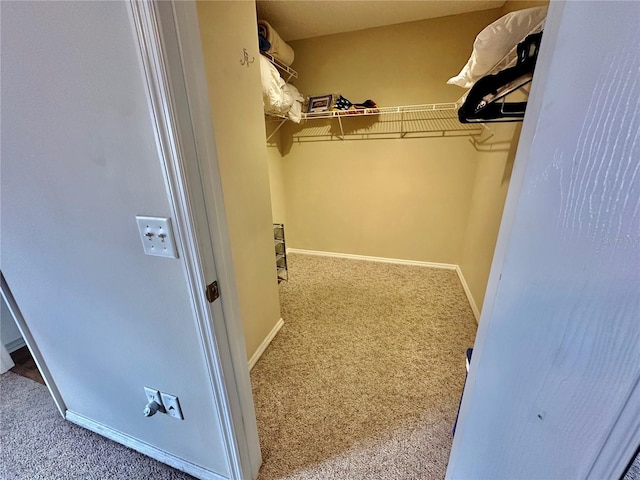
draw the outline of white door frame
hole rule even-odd
[[[67,409],[62,397],[58,389],[39,349],[24,318],[2,273],[0,271],[0,293],[6,304],[31,354],[46,385],[50,392],[56,406],[61,415],[65,418]]]
[[[242,325],[239,312],[235,279],[211,117],[195,2],[163,2],[130,0],[133,26],[140,46],[140,59],[147,86],[151,114],[155,124],[157,141],[177,232],[184,246],[184,263],[211,382],[211,387],[221,422],[232,479],[256,479],[261,462],[260,448]],[[205,298],[205,286],[218,278],[221,299],[210,304]]]

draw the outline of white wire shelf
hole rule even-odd
[[[466,99],[468,91],[457,102],[412,105],[372,108],[365,108],[354,110],[341,110],[303,113],[303,123],[294,127],[293,141],[311,141],[356,139],[455,136],[467,135],[472,137],[472,142],[476,148],[487,141],[494,134],[484,122],[472,123],[460,123],[457,111]],[[517,44],[486,74],[493,74],[515,64]],[[278,119],[279,123],[271,132],[267,139],[268,142],[286,121],[286,117],[268,114],[273,119]],[[293,72],[292,76],[297,78],[297,72],[281,64],[270,55],[265,54],[278,68],[287,69]],[[530,33],[541,31],[544,24],[543,19]],[[354,121],[342,122],[347,118],[353,118]],[[308,122],[313,120],[324,120],[324,122]],[[336,119],[338,128],[334,128]],[[369,121],[364,120],[369,116]],[[354,119],[361,117],[359,121]]]
[[[459,122],[457,111],[459,107],[459,103],[438,103],[372,108],[365,108],[356,110],[338,111],[314,112],[303,114],[304,122],[293,134],[294,141],[316,141],[336,139],[361,139],[448,136],[465,135],[480,135],[485,127],[478,124],[464,124]]]
[[[286,120],[289,118],[284,115],[276,114],[274,113],[264,112],[264,115],[270,119],[275,120]]]
[[[314,119],[357,116],[380,115],[412,113],[435,112],[457,112],[458,103],[438,103],[436,104],[425,104],[387,107],[369,108],[364,108],[352,110],[334,110],[322,112],[311,112],[303,114],[303,118],[308,119]]]

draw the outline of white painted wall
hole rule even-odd
[[[229,473],[211,388],[188,291],[183,260],[144,256],[135,221],[135,214],[171,216],[171,210],[155,142],[135,38],[126,2],[2,2],[2,270],[68,409],[226,477]],[[186,420],[180,422],[162,414],[146,419],[142,414],[145,384],[179,396]]]
[[[640,2],[558,2],[551,5],[529,107],[523,129],[488,289],[447,474],[448,479],[537,479],[618,478],[639,442],[639,415],[625,416],[627,401],[631,410],[638,411],[637,386],[640,376],[640,142],[640,55]]]

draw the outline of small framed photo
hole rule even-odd
[[[327,111],[331,108],[332,100],[332,95],[330,94],[328,95],[310,97],[308,103],[308,107],[307,112],[310,113],[323,112]]]

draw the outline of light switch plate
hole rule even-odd
[[[171,226],[170,218],[162,217],[136,216],[136,219],[145,254],[173,258],[178,258],[177,251],[175,247],[174,235]]]
[[[162,405],[162,399],[159,391],[155,389],[148,387],[144,387],[145,392],[148,402],[152,402],[154,401],[160,405]]]

